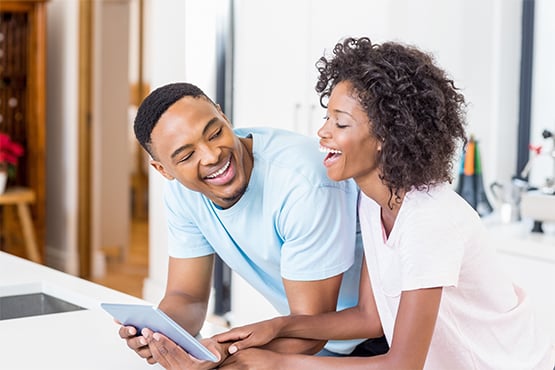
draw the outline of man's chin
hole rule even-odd
[[[226,197],[221,197],[220,199],[224,202],[230,206],[234,205],[237,201],[238,202],[245,192],[247,188],[247,186],[244,186],[235,193],[233,195]]]

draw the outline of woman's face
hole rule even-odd
[[[325,123],[319,130],[320,143],[321,151],[328,153],[324,160],[324,164],[327,169],[327,174],[330,179],[337,181],[352,178],[360,184],[374,176],[378,175],[378,168],[377,157],[381,148],[381,143],[371,132],[371,124],[368,116],[361,105],[355,97],[351,82],[344,81],[337,84],[330,95]]]

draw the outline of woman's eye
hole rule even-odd
[[[222,128],[220,128],[212,135],[211,135],[209,139],[211,140],[216,138],[220,136],[222,132]]]
[[[345,128],[349,125],[343,125],[339,123],[339,122],[334,119],[336,127],[340,128],[340,129]],[[323,118],[326,122],[330,120],[331,118],[330,116],[326,115]]]

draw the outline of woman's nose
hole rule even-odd
[[[327,128],[327,121],[325,121],[322,126],[318,129],[317,134],[320,138],[324,138],[329,137],[329,131]]]

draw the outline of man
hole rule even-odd
[[[166,291],[159,307],[192,334],[197,334],[203,325],[207,310],[215,254],[268,299],[281,314],[315,314],[353,306],[357,303],[362,251],[356,228],[356,206],[358,189],[352,181],[334,182],[327,178],[316,140],[287,131],[266,128],[234,129],[220,108],[196,86],[185,83],[174,83],[157,88],[141,103],[135,121],[135,133],[138,140],[152,157],[151,165],[166,178],[165,199],[169,229],[169,267]],[[349,354],[359,341],[315,341],[290,338],[276,340],[265,347],[278,351],[314,354],[323,348],[334,353]],[[135,328],[121,327],[120,334],[136,352],[150,363],[154,362],[145,338],[137,335]]]

